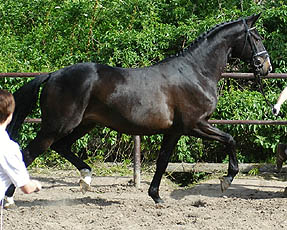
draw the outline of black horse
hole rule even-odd
[[[163,202],[159,195],[159,186],[171,155],[181,135],[189,135],[206,139],[219,141],[226,145],[226,150],[229,155],[229,163],[228,174],[221,179],[221,187],[224,192],[230,185],[239,170],[235,150],[235,142],[232,136],[223,132],[209,124],[208,120],[216,108],[217,100],[217,84],[227,63],[230,58],[238,58],[251,64],[256,75],[267,75],[271,69],[270,61],[257,30],[253,27],[259,16],[254,15],[249,17],[221,24],[216,26],[202,35],[187,48],[176,55],[149,67],[141,68],[117,68],[95,63],[82,63],[73,65],[48,74],[39,76],[34,79],[15,92],[16,109],[8,131],[13,139],[17,134],[20,126],[37,101],[40,86],[44,84],[40,98],[40,104],[42,115],[41,128],[35,139],[31,141],[23,153],[24,160],[27,166],[31,164],[34,159],[50,147],[68,160],[80,170],[83,175],[90,174],[91,168],[71,152],[71,145],[78,139],[98,125],[106,126],[123,133],[134,135],[143,135],[164,134],[163,140],[156,165],[156,171],[150,186],[148,193],[156,203]]]

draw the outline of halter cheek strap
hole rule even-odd
[[[260,51],[257,50],[257,48],[251,38],[252,36],[257,37],[251,32],[256,28],[254,27],[249,29],[248,25],[247,24],[245,19],[243,19],[243,23],[245,28],[245,33],[246,33],[244,45],[241,56],[242,56],[243,53],[245,49],[247,42],[248,41],[249,41],[252,51],[252,56],[251,63],[253,64],[256,74],[258,73],[263,66],[266,61],[267,60],[269,56],[267,51],[266,50]],[[256,64],[255,61],[256,58],[264,55],[264,59],[262,63],[261,61],[260,64]]]
[[[245,27],[245,33],[246,33],[244,45],[242,52],[242,55],[245,49],[247,41],[248,40],[250,44],[252,51],[252,56],[251,63],[252,63],[254,67],[255,73],[254,72],[255,79],[259,84],[260,87],[259,88],[267,104],[272,108],[273,108],[273,106],[270,101],[266,98],[263,88],[261,79],[258,74],[266,61],[269,57],[268,53],[266,50],[260,51],[257,50],[257,48],[251,38],[253,36],[257,38],[257,39],[261,39],[260,38],[255,36],[251,31],[255,29],[255,27],[249,29],[245,19],[243,19],[243,23]],[[264,58],[263,62],[260,62],[260,64],[256,64],[255,61],[257,57],[262,57],[264,54]]]

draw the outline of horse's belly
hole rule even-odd
[[[133,109],[128,112],[123,112],[123,111],[107,109],[102,108],[98,110],[91,113],[85,113],[85,119],[96,122],[97,123],[111,128],[120,132],[132,134],[145,134],[147,135],[162,132],[169,129],[173,124],[172,117],[169,112],[164,113],[157,111],[147,111],[140,108],[136,109]]]
[[[168,109],[167,105],[159,105],[156,107],[151,107],[153,108],[145,107],[136,107],[132,108],[130,114],[125,114],[125,117],[133,123],[143,127],[146,127],[156,129],[167,129],[171,127],[173,123],[173,113]]]

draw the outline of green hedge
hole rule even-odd
[[[265,39],[264,43],[270,55],[275,72],[287,72],[287,2],[282,0],[257,1],[251,0],[159,0],[155,1],[147,0],[57,0],[52,1],[42,0],[21,0],[17,1],[8,0],[0,2],[0,72],[40,72],[53,71],[71,64],[90,61],[124,67],[141,67],[153,64],[171,55],[175,54],[188,45],[203,32],[220,23],[256,13],[262,12],[262,16],[257,24],[257,28]],[[222,80],[219,84],[219,103],[213,119],[273,119],[270,109],[266,104],[253,81],[233,80]],[[221,125],[220,128],[234,136],[238,144],[239,157],[242,162],[263,161],[272,161],[276,144],[280,141],[287,141],[285,137],[286,128],[282,126],[228,125]],[[121,135],[106,128],[99,127],[90,134],[81,139],[73,148],[81,154],[86,151],[90,160],[131,160],[133,144],[131,136]],[[226,154],[221,144],[203,141],[196,138],[182,137],[178,145],[172,160],[191,162],[201,161],[220,162],[226,160]],[[142,137],[142,152],[145,159],[152,160],[156,158],[155,152],[160,148],[161,134],[149,137]],[[284,80],[264,80],[264,86],[268,98],[274,103],[278,95],[285,85]],[[38,125],[25,124],[18,142],[24,147],[35,134]],[[6,78],[1,80],[1,87],[14,91],[28,80]],[[248,68],[240,62],[236,62],[229,65],[225,71],[247,72]],[[44,162],[49,165],[59,161],[55,153],[40,156],[40,162]],[[35,110],[33,116],[40,117],[39,111]]]

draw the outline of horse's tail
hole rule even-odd
[[[33,109],[36,105],[38,98],[39,91],[41,84],[49,80],[50,74],[44,74],[46,75],[41,75],[36,77],[31,81],[24,85],[13,94],[15,101],[15,105],[16,103],[15,109],[12,120],[7,128],[7,131],[12,139],[13,139],[17,138],[19,129],[27,116]]]

